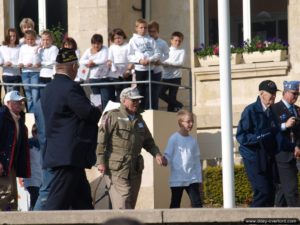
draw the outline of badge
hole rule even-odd
[[[138,125],[139,128],[143,128],[144,126],[145,125],[141,122],[139,122]]]

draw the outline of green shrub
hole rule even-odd
[[[53,36],[53,45],[55,45],[59,48],[61,48],[62,42],[63,42],[64,34],[64,29],[59,22],[57,26],[53,26],[49,29]]]
[[[203,172],[203,187],[204,197],[203,201],[205,205],[216,207],[221,207],[223,204],[223,200],[222,177],[222,167],[207,167]],[[252,192],[251,187],[248,181],[246,173],[243,166],[234,166],[235,192],[235,200],[237,205],[243,205],[247,204],[248,205],[252,198]]]
[[[203,170],[203,203],[209,207],[222,207],[223,205],[222,177],[222,167],[208,167]],[[235,201],[236,205],[242,205],[247,206],[251,203],[252,199],[252,191],[251,186],[248,180],[246,172],[244,166],[234,166],[235,192]],[[298,173],[298,187],[300,190],[300,173]]]

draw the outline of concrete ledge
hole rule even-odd
[[[220,209],[206,209],[174,209],[138,210],[101,210],[79,211],[52,211],[30,212],[0,212],[0,225],[45,225],[70,224],[74,225],[85,224],[102,224],[107,220],[111,218],[122,217],[129,217],[137,219],[146,224],[205,224],[244,224],[245,218],[266,219],[264,224],[287,224],[278,219],[293,219],[300,220],[300,208],[250,208]],[[297,223],[288,223],[292,225]]]

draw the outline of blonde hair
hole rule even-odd
[[[34,21],[30,18],[23,18],[21,22],[20,23],[20,29],[23,30],[23,28],[26,24],[32,27],[33,30],[35,26],[35,25]]]
[[[147,26],[147,21],[145,19],[141,18],[139,19],[137,19],[135,23],[136,28],[137,27],[141,24],[146,24]]]
[[[180,123],[183,119],[184,116],[188,116],[191,117],[192,121],[193,119],[194,114],[188,110],[184,109],[180,109],[177,113],[178,123]]]

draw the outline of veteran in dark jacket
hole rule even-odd
[[[93,209],[90,187],[85,172],[85,168],[89,168],[96,163],[96,154],[98,123],[101,113],[99,109],[93,106],[86,96],[84,91],[80,85],[74,81],[78,68],[78,60],[74,51],[69,49],[60,49],[56,61],[56,73],[53,80],[45,88],[41,96],[41,105],[44,117],[46,137],[46,143],[43,161],[43,168],[50,168],[53,176],[48,198],[42,209],[47,210],[85,209]]]
[[[0,211],[17,210],[18,197],[17,190],[16,177],[26,178],[30,177],[30,161],[28,139],[28,131],[25,122],[25,115],[22,110],[24,107],[23,102],[26,97],[21,96],[18,91],[11,91],[6,94],[4,98],[4,106],[0,107]]]
[[[281,127],[282,134],[284,139],[284,143],[281,147],[280,152],[276,155],[276,159],[280,181],[279,188],[276,195],[275,205],[279,207],[299,207],[298,175],[297,163],[296,159],[300,157],[300,116],[299,107],[294,104],[297,100],[299,95],[299,81],[284,81],[283,85],[284,87],[283,95],[282,100],[275,104],[271,107],[274,112],[277,120]]]
[[[244,110],[238,125],[236,137],[240,145],[239,150],[243,160],[248,178],[251,184],[253,192],[253,200],[250,207],[274,207],[275,189],[275,184],[277,176],[275,160],[275,155],[278,150],[279,137],[280,129],[276,122],[275,116],[270,109],[270,106],[274,103],[277,89],[276,84],[270,80],[265,80],[259,84],[259,94],[257,101],[247,106]]]
[[[141,153],[142,148],[149,152],[156,160],[159,165],[166,165],[166,162],[155,143],[153,138],[144,120],[138,111],[141,98],[144,98],[139,93],[137,88],[126,88],[120,93],[121,103],[120,108],[110,111],[104,116],[99,130],[98,141],[99,142],[97,150],[99,164],[98,169],[104,176],[108,189],[112,204],[113,209],[134,209],[135,207],[141,183],[141,178],[144,167],[144,162]]]

